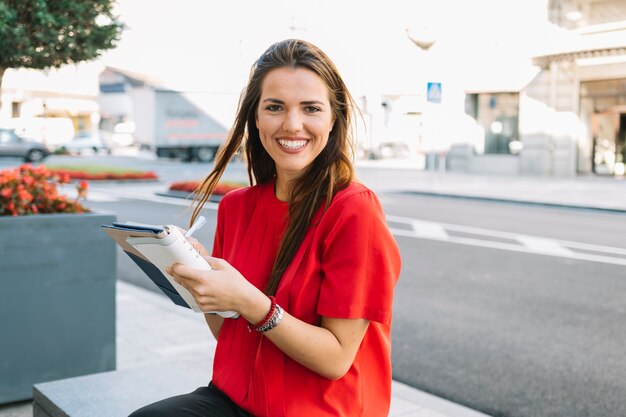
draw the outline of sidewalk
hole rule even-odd
[[[551,206],[601,210],[613,212],[626,212],[626,178],[591,176],[553,177],[508,176],[496,175],[480,175],[453,173],[442,171],[426,171],[414,169],[411,159],[405,160],[362,160],[357,163],[357,177],[377,193],[407,192],[428,195],[455,197]]]

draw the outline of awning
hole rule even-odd
[[[626,28],[622,29],[586,34],[571,33],[553,40],[552,44],[547,47],[545,52],[538,55],[532,58],[533,63],[543,68],[549,67],[550,63],[555,62],[570,61],[583,58],[605,57],[607,56],[626,55]]]

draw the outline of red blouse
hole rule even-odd
[[[298,417],[346,416],[387,417],[390,405],[391,383],[390,328],[394,287],[400,273],[400,257],[398,247],[387,227],[382,208],[374,193],[359,183],[354,183],[338,193],[327,210],[318,212],[292,262],[284,273],[276,294],[276,302],[293,316],[308,323],[319,325],[322,316],[337,318],[364,318],[371,321],[351,367],[345,376],[335,381],[325,378],[290,359],[269,340],[256,332],[250,332],[244,319],[225,319],[219,335],[214,362],[213,383],[239,405],[257,417]],[[219,205],[213,256],[225,259],[258,288],[263,289],[267,282],[288,217],[288,204],[275,199],[273,182],[227,193]]]

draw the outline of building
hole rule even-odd
[[[574,175],[578,174],[623,175],[626,153],[626,0],[549,0],[548,5],[548,29],[541,35],[541,46],[532,58],[536,73],[526,81],[504,87],[496,86],[466,90],[466,112],[473,117],[485,132],[483,154],[478,154],[464,145],[453,146],[448,158],[448,168],[476,172],[541,175]]]
[[[15,128],[24,134],[54,147],[70,140],[76,133],[97,129],[99,121],[98,90],[98,65],[90,63],[83,63],[75,65],[66,65],[60,68],[43,71],[27,69],[7,69],[3,77],[0,113],[0,125]]]
[[[548,21],[567,31],[570,38],[547,53],[534,57],[533,62],[542,68],[542,77],[527,88],[529,96],[535,97],[560,112],[567,112],[576,116],[582,127],[580,134],[571,146],[576,149],[575,172],[616,175],[623,175],[626,153],[626,0],[550,0]]]

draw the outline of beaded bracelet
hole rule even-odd
[[[275,297],[271,296],[269,296],[270,302],[271,300],[271,305],[270,309],[267,314],[260,322],[255,325],[250,325],[252,324],[248,323],[248,330],[250,331],[254,330],[257,331],[262,327],[266,325],[271,319],[274,314],[276,307],[276,302]]]
[[[264,333],[276,327],[282,319],[284,314],[284,310],[278,305],[277,304],[274,313],[268,322],[264,325],[259,328],[255,329],[260,333]]]

